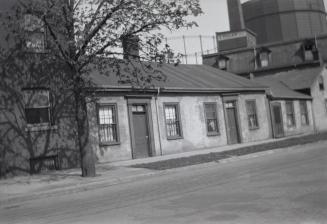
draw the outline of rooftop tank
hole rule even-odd
[[[280,41],[284,41],[302,38],[308,38],[325,33],[327,33],[327,26],[325,6],[323,0],[251,0],[242,4],[245,26],[257,34],[257,40],[258,44],[261,44]]]

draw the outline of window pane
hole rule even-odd
[[[301,101],[300,103],[301,119],[302,124],[307,125],[309,124],[309,120],[308,115],[307,105],[305,101]]]
[[[207,132],[210,133],[217,133],[218,131],[217,111],[217,105],[214,103],[206,103],[205,106],[205,114],[206,120]]]
[[[246,101],[246,107],[248,115],[248,124],[250,129],[257,128],[258,126],[258,121],[256,111],[256,105],[255,101],[251,100],[250,101]]]
[[[118,137],[116,119],[116,109],[114,105],[107,105],[105,106],[100,106],[99,109],[99,132],[100,142],[105,143],[118,142]]]
[[[28,124],[34,124],[45,123],[49,123],[49,108],[26,108],[25,110],[26,120]]]
[[[294,105],[292,101],[287,101],[286,104],[287,121],[287,125],[290,126],[295,126],[295,118],[294,109]]]
[[[177,106],[175,105],[166,105],[165,108],[165,116],[166,122],[167,136],[170,137],[177,137],[181,136],[180,121],[179,123],[177,112]]]

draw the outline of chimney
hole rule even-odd
[[[124,55],[123,58],[126,59],[133,59],[139,58],[139,41],[140,41],[139,37],[134,35],[135,36],[129,36],[122,39],[123,55]]]
[[[240,1],[241,0],[227,0],[228,10],[230,27],[230,31],[239,31],[245,29],[245,25],[244,20],[242,7]]]

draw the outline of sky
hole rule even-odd
[[[196,64],[197,63],[201,63],[201,50],[200,39],[199,35],[202,35],[203,48],[206,54],[209,49],[209,52],[213,53],[215,48],[215,39],[213,39],[215,32],[221,32],[229,30],[229,23],[228,18],[227,5],[226,0],[200,0],[201,7],[204,14],[200,16],[191,19],[197,22],[199,26],[188,30],[181,30],[173,32],[174,33],[168,32],[163,33],[166,35],[168,43],[175,52],[182,53],[184,54],[184,48],[183,35],[185,36],[186,52],[188,54],[192,54],[188,58],[188,63]],[[324,0],[326,7],[327,3],[327,0]],[[197,59],[196,61],[195,53],[197,53]],[[241,0],[242,3],[248,0]],[[185,64],[185,58],[183,62]]]

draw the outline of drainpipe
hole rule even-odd
[[[157,121],[157,126],[159,138],[159,139],[160,155],[162,156],[163,155],[162,148],[161,136],[160,127],[158,109],[158,104],[157,100],[159,95],[160,95],[160,87],[157,87],[157,94],[155,98],[156,115]]]

